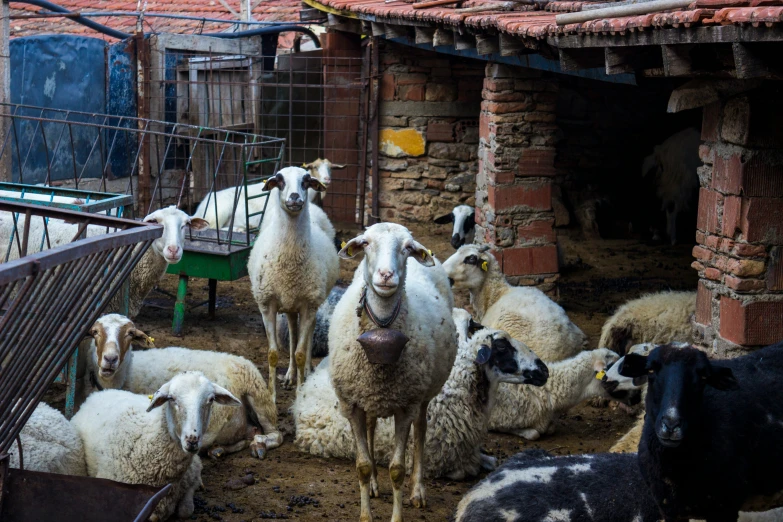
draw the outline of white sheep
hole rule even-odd
[[[370,496],[378,496],[376,473],[372,448],[377,418],[394,416],[395,435],[394,454],[389,468],[394,492],[393,521],[402,521],[402,487],[405,477],[405,455],[410,428],[414,427],[414,446],[411,501],[415,507],[426,506],[423,473],[427,405],[438,393],[447,379],[455,359],[457,340],[452,314],[453,300],[445,272],[427,249],[415,240],[405,226],[389,223],[379,223],[368,228],[365,233],[350,240],[338,254],[345,259],[364,251],[365,256],[356,271],[352,283],[334,310],[329,335],[330,373],[343,415],[349,418],[357,448],[356,462],[361,491],[361,521],[371,521]],[[375,350],[400,355],[394,363],[391,356],[386,364],[373,364],[358,339],[360,335],[370,354]]]
[[[197,455],[202,443],[202,436],[209,421],[213,403],[237,406],[241,402],[225,389],[211,382],[199,372],[185,372],[176,376],[157,390],[150,399],[146,396],[119,390],[107,390],[91,394],[71,421],[84,442],[88,476],[109,479],[125,483],[161,486],[171,483],[173,487],[157,506],[150,520],[165,520],[175,512],[181,518],[188,518],[194,511],[193,494],[200,485],[201,461]]]
[[[663,344],[674,341],[691,342],[695,340],[691,319],[695,312],[696,304],[696,291],[664,291],[643,296],[625,303],[603,324],[599,345],[610,349],[623,356],[629,346],[645,343]]]
[[[538,289],[530,287],[514,287],[508,284],[495,258],[486,248],[475,245],[464,245],[442,265],[455,289],[468,289],[476,320],[488,327],[505,331],[528,346],[545,362],[561,360],[573,356],[585,347],[588,338],[577,326],[570,321],[564,310]]]
[[[332,180],[332,171],[346,168],[346,164],[335,164],[327,159],[318,158],[314,161],[303,165],[303,168],[307,169],[311,175],[320,181],[327,190],[330,185]],[[319,199],[322,200],[326,195],[326,190],[320,192],[313,190],[308,190],[308,196],[311,202],[320,203]]]
[[[282,437],[277,428],[277,410],[261,374],[253,363],[242,357],[220,352],[173,347],[133,352],[132,343],[152,348],[152,340],[126,317],[116,314],[109,314],[97,319],[90,331],[91,338],[87,354],[87,369],[82,380],[81,398],[101,389],[121,389],[140,394],[151,393],[182,371],[191,370],[200,371],[211,381],[227,389],[243,402],[240,408],[220,409],[212,416],[202,441],[210,456],[217,457],[250,447],[253,455],[262,459],[267,450],[281,446]],[[257,433],[260,427],[264,434]]]
[[[144,222],[163,224],[163,232],[161,237],[154,240],[151,247],[147,250],[129,276],[130,285],[129,316],[134,317],[139,313],[145,297],[158,283],[166,271],[168,264],[176,264],[181,260],[184,250],[185,228],[189,227],[194,230],[201,230],[207,227],[207,223],[203,219],[191,217],[173,205],[153,212],[144,218]],[[46,227],[50,243],[43,242],[44,250],[49,244],[52,248],[72,242],[78,230],[78,224],[65,223],[60,220],[50,219]],[[28,255],[41,250],[44,230],[42,217],[31,218],[28,249]],[[12,213],[0,211],[0,244],[8,246],[13,230]],[[118,292],[104,310],[118,312],[121,306],[122,292]],[[85,234],[89,237],[108,233],[106,226],[89,225]],[[14,239],[9,259],[18,259],[20,251]],[[22,233],[25,218],[20,214],[17,225],[17,232]]]
[[[84,448],[82,441],[75,429],[61,413],[48,405],[42,402],[33,411],[20,433],[24,470],[80,476],[87,476]],[[15,442],[8,450],[10,458],[10,468],[20,468],[19,457],[17,453],[17,446]]]
[[[657,195],[661,202],[661,210],[665,212],[667,224],[667,233],[673,245],[677,242],[677,229],[676,220],[679,213],[688,209],[694,193],[699,188],[699,182],[697,170],[701,163],[698,151],[701,141],[700,131],[694,128],[687,128],[672,135],[659,145],[655,146],[652,154],[643,160],[642,176],[654,175],[657,189]]]
[[[271,193],[264,225],[255,243],[248,262],[248,269],[253,295],[261,312],[269,345],[269,387],[274,402],[276,398],[276,368],[278,359],[277,313],[285,313],[289,322],[290,360],[286,381],[292,383],[296,376],[297,386],[302,384],[311,367],[312,341],[317,310],[324,301],[339,276],[339,262],[331,239],[318,227],[311,224],[310,212],[314,207],[304,195],[308,189],[323,190],[323,185],[301,168],[287,167],[266,181],[266,187]]]
[[[482,329],[469,335],[470,315],[462,309],[454,309],[453,314],[459,338],[457,358],[448,379],[440,392],[429,404],[427,411],[427,436],[425,446],[425,471],[427,475],[458,480],[478,474],[481,468],[494,469],[494,459],[480,453],[480,446],[486,438],[489,414],[499,383],[543,385],[546,381],[546,367],[530,349],[504,332],[484,328],[480,325],[470,325]],[[299,449],[317,456],[353,459],[357,456],[349,421],[340,413],[338,400],[329,378],[328,362],[325,360],[308,380],[295,400],[292,411],[296,427],[295,443]],[[379,464],[387,465],[391,461],[394,449],[394,426],[390,419],[379,419],[374,445]],[[406,458],[407,471],[412,471],[412,458]],[[413,451],[411,439],[405,454],[412,456]]]
[[[500,384],[494,406],[491,412],[489,426],[490,430],[515,434],[528,440],[536,440],[543,434],[551,434],[554,430],[554,420],[557,414],[567,410],[586,400],[607,395],[596,375],[620,357],[606,348],[582,352],[568,360],[546,363],[549,370],[549,380],[543,388],[521,387]]]
[[[469,244],[473,243],[475,234],[475,209],[467,205],[458,205],[448,214],[439,217],[434,220],[434,223],[441,224],[453,223],[451,245],[456,249],[465,244]]]

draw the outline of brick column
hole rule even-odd
[[[552,203],[552,183],[555,172],[554,164],[555,152],[557,80],[543,75],[538,71],[495,64],[486,65],[480,121],[479,168],[476,193],[476,242],[494,245],[503,271],[512,284],[535,285],[547,292],[555,295],[558,276],[558,262]]]
[[[699,273],[695,326],[703,348],[720,357],[737,355],[746,350],[783,340],[783,197],[783,129],[779,124],[783,103],[776,94],[759,91],[708,106],[704,110],[700,154],[704,163],[699,172],[701,185],[699,203],[694,267]]]

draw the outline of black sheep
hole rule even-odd
[[[783,410],[783,342],[732,360],[710,361],[704,353],[694,348],[678,348],[668,345],[658,347],[647,357],[634,354],[626,355],[619,373],[628,377],[647,377],[649,382],[646,403],[646,416],[638,457],[642,474],[667,522],[699,518],[711,522],[736,521],[740,510],[762,510],[781,505],[780,499],[760,499],[783,492]]]
[[[595,522],[656,522],[661,516],[643,480],[634,454],[591,454],[555,457],[542,450],[529,450],[514,456],[467,493],[458,506],[455,522],[544,522],[548,521]]]

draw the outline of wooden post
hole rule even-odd
[[[0,15],[0,103],[10,103],[11,99],[10,86],[10,15],[9,4],[7,0],[3,0],[1,6],[2,12]],[[0,181],[8,182],[12,181],[11,147],[7,147],[8,153],[0,157]],[[10,129],[10,120],[8,116],[8,109],[4,106],[0,108],[0,140],[4,140]]]

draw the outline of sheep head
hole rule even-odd
[[[94,365],[99,369],[100,377],[107,378],[113,376],[125,361],[132,348],[132,344],[138,344],[145,347],[154,347],[153,340],[142,331],[136,328],[133,322],[126,317],[118,314],[109,314],[101,317],[95,322],[89,332],[94,341],[96,348],[93,360]]]
[[[276,189],[280,207],[290,215],[296,216],[303,210],[308,199],[302,196],[307,195],[308,189],[312,189],[318,192],[323,192],[327,188],[323,184],[304,169],[297,167],[288,167],[281,170],[276,174],[268,179],[264,186],[264,190],[269,191]]]
[[[434,220],[434,223],[441,224],[453,223],[451,245],[456,249],[465,244],[466,238],[468,233],[475,228],[475,209],[467,205],[459,205],[453,209],[451,213],[439,217]]]
[[[397,224],[389,223],[379,223],[370,227],[362,234],[346,243],[337,255],[343,258],[351,258],[364,251],[364,276],[366,285],[377,295],[381,297],[390,297],[396,294],[398,290],[404,286],[407,270],[407,261],[409,257],[422,265],[430,267],[435,265],[435,261],[430,251],[415,240],[406,227]]]
[[[347,165],[343,164],[335,164],[330,161],[331,160],[318,158],[313,162],[302,165],[304,168],[310,171],[311,176],[319,180],[324,186],[328,188],[331,182],[332,170],[344,169]]]
[[[168,264],[177,264],[182,259],[185,234],[185,228],[189,227],[194,230],[202,230],[208,228],[209,224],[206,220],[196,217],[190,217],[184,212],[172,205],[155,211],[144,218],[143,222],[157,223],[163,225],[163,234],[153,242],[152,246],[155,252],[163,257]]]
[[[448,259],[444,262],[443,266],[454,289],[468,289],[476,292],[482,287],[487,276],[490,272],[499,273],[499,265],[487,246],[471,245],[463,245]]]
[[[483,366],[489,381],[517,384],[528,384],[536,386],[542,386],[548,381],[549,371],[547,367],[533,351],[523,343],[514,339],[503,331],[488,328],[484,328],[475,333],[468,342],[469,350],[475,354],[475,362]]]
[[[232,406],[240,406],[241,402],[226,389],[210,381],[201,372],[193,371],[188,371],[179,374],[163,385],[153,394],[148,411],[167,404],[166,417],[169,434],[173,441],[179,441],[183,452],[196,453],[200,450],[204,433],[208,426],[213,403]]]

